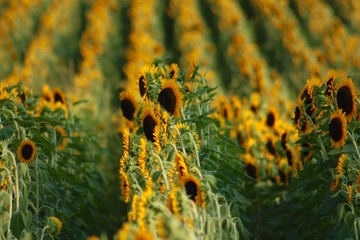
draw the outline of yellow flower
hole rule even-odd
[[[356,89],[353,82],[351,78],[342,78],[336,88],[336,99],[338,107],[344,112],[347,120],[349,121],[353,118],[352,117],[356,115],[357,110],[356,105],[356,100],[355,102],[356,96]]]
[[[149,106],[145,107],[145,108],[141,116],[142,125],[144,132],[145,135],[147,139],[153,142],[155,141],[154,133],[155,129],[155,127],[159,125],[160,124],[160,120],[158,116],[155,113],[151,103]]]
[[[62,222],[59,218],[53,216],[49,216],[51,217],[48,217],[48,232],[53,235],[55,235],[59,234],[62,228],[63,223]]]
[[[130,121],[134,119],[135,114],[137,110],[138,104],[135,98],[131,93],[127,91],[122,91],[124,92],[120,93],[120,106],[123,114],[126,119],[130,120]]]
[[[346,114],[341,111],[343,110],[338,109],[332,114],[330,118],[329,129],[330,138],[332,146],[338,149],[344,145],[347,137],[347,125],[345,115]]]
[[[336,167],[337,172],[339,175],[343,175],[344,173],[344,165],[347,158],[346,154],[341,154],[338,160],[337,169]]]
[[[20,162],[29,164],[30,163],[34,160],[37,152],[37,150],[34,142],[29,140],[25,140],[21,142],[17,149],[17,155],[20,161]]]
[[[183,95],[180,91],[178,83],[174,80],[169,80],[163,82],[162,88],[158,96],[158,101],[162,108],[164,108],[169,114],[173,116],[180,117],[180,114],[182,105]]]

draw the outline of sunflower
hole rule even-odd
[[[356,100],[355,102],[356,96],[356,89],[353,82],[351,78],[342,78],[336,88],[336,99],[338,107],[344,112],[347,120],[350,121],[356,114],[357,109],[356,108]]]
[[[41,99],[45,100],[47,102],[54,102],[54,96],[51,91],[49,85],[45,84],[42,87],[42,95]]]
[[[131,93],[127,91],[122,91],[119,96],[120,98],[120,104],[122,112],[125,118],[131,121],[134,119],[134,116],[137,109],[137,102],[135,98]]]
[[[67,141],[66,134],[65,130],[61,127],[59,126],[55,126],[55,130],[57,134],[56,133],[57,137],[56,136],[57,140],[61,140],[58,142],[60,143],[57,149],[59,151],[63,151],[67,145]]]
[[[164,81],[162,88],[158,96],[158,101],[161,106],[162,107],[171,115],[178,117],[180,116],[181,106],[183,95],[180,91],[178,83],[174,80],[167,80],[169,81]]]
[[[176,80],[179,76],[179,66],[176,64],[174,63],[169,66],[167,65],[164,67],[167,69],[168,73],[168,77],[173,80]]]
[[[270,107],[266,115],[265,121],[265,125],[271,128],[274,127],[275,124],[278,117],[278,113],[275,107]]]
[[[200,182],[198,179],[193,176],[189,175],[187,175],[181,178],[181,184],[185,189],[187,196],[198,205],[202,206],[204,201],[202,196]]]
[[[140,96],[144,98],[148,95],[147,94],[149,87],[149,83],[147,75],[149,74],[152,75],[156,73],[157,69],[155,66],[151,65],[145,65],[141,70],[138,78],[137,83],[139,90]]]
[[[182,155],[178,152],[177,151],[175,158],[175,162],[176,168],[178,172],[178,174],[182,177],[183,177],[189,174],[188,166],[185,160]]]
[[[130,132],[128,128],[125,128],[122,134],[123,146],[123,151],[126,152],[130,153]]]
[[[149,106],[145,107],[145,108],[141,116],[142,121],[142,125],[144,133],[147,139],[153,142],[155,142],[155,135],[154,137],[155,127],[158,126],[160,124],[160,120],[159,119],[155,114],[154,110],[151,106],[151,103]]]
[[[338,157],[338,161],[337,168],[336,169],[338,174],[341,175],[345,174],[344,173],[344,165],[346,161],[347,157],[347,155],[345,154],[341,154],[339,158]]]
[[[332,146],[338,149],[344,145],[347,137],[346,126],[347,128],[345,113],[341,112],[343,111],[339,109],[332,114],[330,118],[329,129],[330,138]]]
[[[147,151],[146,140],[147,142],[146,138],[142,137],[141,139],[140,137],[140,152],[138,156],[138,166],[139,164],[141,174],[145,176],[146,172],[147,174],[146,165],[146,161]]]
[[[335,175],[334,181],[331,183],[330,187],[330,191],[332,192],[336,191],[339,185],[339,180],[340,176],[339,175]]]
[[[37,150],[33,141],[29,140],[23,140],[20,144],[17,149],[17,155],[20,161],[20,162],[29,164],[30,163],[34,160],[37,152]]]
[[[48,217],[48,223],[49,229],[48,227],[48,232],[53,235],[58,235],[60,232],[62,228],[63,223],[62,222],[59,218],[53,216],[49,216],[51,217]]]
[[[0,186],[0,191],[6,189],[7,186],[9,181],[8,179],[4,179]]]
[[[326,87],[325,94],[330,100],[333,96],[334,92],[335,80],[337,76],[337,73],[333,70],[329,70],[326,77]]]
[[[156,125],[158,126],[155,126],[153,135],[154,137],[154,146],[156,150],[158,153],[161,152],[162,147],[161,134],[161,125]]]
[[[66,104],[66,101],[64,93],[62,92],[60,88],[55,88],[53,91],[53,97],[54,103],[57,103],[58,102],[64,105]]]

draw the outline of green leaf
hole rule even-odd
[[[21,212],[15,212],[12,217],[11,222],[10,228],[12,233],[16,238],[20,239],[21,235],[25,228],[25,217],[23,213]]]
[[[345,204],[341,203],[343,204],[338,204],[337,209],[337,222],[339,223],[343,217],[345,209]]]
[[[354,222],[356,218],[356,215],[354,213],[350,212],[348,212],[345,217],[345,219],[344,217],[346,223],[348,224],[349,228],[352,228],[354,226]]]
[[[154,171],[152,175],[153,182],[156,182],[161,175],[162,173],[162,171],[158,170],[160,171]]]
[[[5,128],[1,128],[0,131],[0,141],[6,140],[7,139],[11,137],[15,131],[16,130],[12,127],[9,127]]]
[[[20,200],[20,206],[19,211],[21,212],[25,212],[27,210],[28,204],[28,199],[25,195],[24,197],[21,197]]]

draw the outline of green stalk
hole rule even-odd
[[[154,155],[154,156],[158,161],[160,165],[162,170],[162,174],[166,185],[167,190],[171,189],[170,188],[169,182],[165,170],[163,163],[161,159],[158,155]]]

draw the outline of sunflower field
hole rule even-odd
[[[101,240],[203,239],[360,239],[360,0],[116,0],[0,0],[0,239],[74,239]]]

